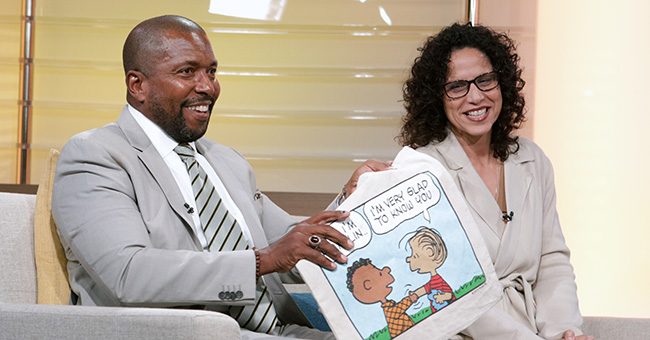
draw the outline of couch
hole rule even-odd
[[[26,194],[0,193],[0,269],[0,339],[196,339],[240,339],[239,327],[235,320],[224,314],[209,311],[153,308],[90,307],[37,303],[38,293],[37,274],[34,249],[34,214],[37,196]],[[40,288],[47,290],[52,286],[42,283]]]
[[[59,241],[51,214],[51,195],[53,175],[58,155],[57,150],[52,150],[36,195],[0,192],[0,280],[0,339],[196,339],[240,339],[240,327],[233,318],[221,313],[199,310],[117,307],[93,307],[68,305],[70,294],[65,265],[65,257]]]
[[[70,296],[64,257],[50,212],[53,170],[57,159],[57,152],[53,150],[36,195],[0,192],[0,274],[0,339],[112,339],[116,338],[133,339],[240,339],[240,331],[237,322],[227,315],[215,312],[196,310],[150,308],[88,307],[67,305]],[[650,319],[599,317],[584,317],[584,331],[598,339],[650,339]],[[316,211],[332,198],[299,193],[270,195],[281,206],[294,215],[308,215],[312,205]],[[294,296],[310,295],[307,287],[289,285],[288,289]],[[300,306],[309,314],[318,314],[312,300],[306,303],[314,308],[311,312],[297,299]],[[309,318],[315,325],[321,321],[317,315]],[[293,202],[301,202],[295,208]]]

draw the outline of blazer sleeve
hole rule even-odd
[[[570,253],[562,233],[556,208],[556,196],[553,169],[550,161],[543,154],[540,158],[544,194],[543,215],[542,250],[540,264],[536,282],[533,287],[533,292],[537,306],[536,311],[536,321],[540,336],[546,339],[560,339],[566,330],[574,330],[578,335],[582,334],[581,329],[582,320],[579,310],[577,296],[577,290],[573,268],[570,262]]]
[[[202,304],[233,305],[253,303],[255,294],[255,258],[252,250],[219,253],[203,252],[192,243],[190,235],[181,240],[175,235],[187,235],[186,226],[173,212],[166,201],[158,195],[156,183],[144,169],[137,155],[126,141],[113,137],[84,135],[73,138],[62,150],[55,178],[53,200],[53,214],[69,261],[68,266],[71,284],[84,305],[131,306],[177,306]],[[162,242],[158,239],[154,245],[150,234],[154,227],[171,231],[173,236]],[[223,290],[242,291],[241,297],[235,300],[223,299]],[[143,204],[159,209],[155,214],[145,217],[138,207]],[[154,225],[144,218],[158,218],[164,220]],[[135,180],[138,175],[150,181]]]

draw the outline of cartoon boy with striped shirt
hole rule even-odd
[[[447,248],[440,234],[434,229],[421,226],[409,240],[409,244],[412,252],[406,259],[411,271],[416,271],[419,273],[431,273],[431,280],[416,290],[415,294],[420,297],[426,294],[430,302],[432,313],[436,312],[443,308],[456,299],[452,289],[442,277],[437,273],[437,269],[443,264],[447,257]]]

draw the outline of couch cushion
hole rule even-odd
[[[0,302],[11,303],[36,303],[36,287],[33,240],[33,216],[35,201],[35,195],[4,193],[0,193]]]
[[[595,337],[595,339],[614,339],[637,340],[646,340],[650,338],[650,318],[628,318],[606,317],[584,317],[583,332],[587,335],[591,335]]]
[[[39,187],[37,193],[34,220],[34,241],[37,287],[37,303],[42,304],[68,304],[70,300],[70,289],[67,276],[67,261],[57,233],[56,226],[51,213],[51,205],[54,174],[59,155],[59,151],[51,148],[49,158],[39,183]]]

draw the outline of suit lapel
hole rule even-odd
[[[207,143],[201,139],[196,141],[197,151],[205,157],[211,165],[219,177],[231,198],[242,214],[253,239],[255,246],[261,248],[268,246],[268,242],[264,233],[258,217],[253,215],[257,210],[253,204],[254,200],[252,194],[241,180],[241,176],[245,176],[248,174],[238,174],[230,165],[233,161],[225,156],[223,152],[218,152],[214,146]]]
[[[181,217],[188,226],[193,226],[193,222],[184,205],[186,203],[167,165],[149,139],[130,113],[126,107],[122,113],[117,123],[124,133],[129,142],[137,152],[139,158],[156,181],[162,190],[170,207],[177,215]],[[191,232],[196,243],[201,247],[199,241],[191,227],[187,230]]]

